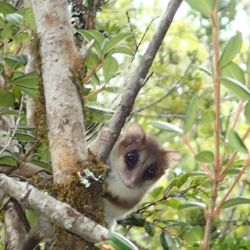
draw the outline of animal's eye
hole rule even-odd
[[[131,169],[135,167],[139,159],[139,156],[137,151],[134,150],[129,152],[125,155],[125,162],[128,168]]]
[[[153,163],[149,165],[144,172],[143,176],[144,178],[144,180],[149,180],[154,178],[156,174],[157,167],[156,163]]]

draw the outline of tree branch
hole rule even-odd
[[[24,182],[18,181],[10,177],[5,176],[4,174],[0,174],[0,189],[7,193],[28,208],[32,208],[38,212],[43,216],[49,219],[49,221],[58,225],[64,229],[82,238],[89,242],[94,243],[102,241],[107,239],[109,231],[104,227],[84,216],[80,213],[71,207],[67,204],[59,201],[52,197],[47,194],[43,193],[36,188],[29,184]]]
[[[23,245],[26,237],[27,237],[29,229],[29,225],[24,213],[23,209],[17,201],[13,199],[9,199],[6,203],[3,208],[4,221],[6,237],[7,239],[8,249],[16,250],[20,250],[22,245]]]
[[[140,90],[144,85],[147,74],[152,64],[156,54],[161,45],[165,35],[173,20],[175,14],[181,4],[182,0],[171,0],[168,5],[166,10],[162,17],[158,27],[139,65],[136,69],[134,73],[128,83],[125,91],[122,97],[122,99],[113,117],[110,125],[110,129],[112,134],[111,140],[106,144],[101,146],[99,150],[98,155],[101,160],[105,162],[110,152],[120,133],[120,132],[126,121],[126,118],[130,115],[137,95]]]
[[[58,184],[66,184],[70,182],[77,172],[84,168],[87,162],[88,155],[85,138],[83,108],[77,85],[79,81],[78,76],[83,70],[82,66],[83,62],[83,58],[74,43],[74,39],[68,11],[68,4],[67,0],[56,0],[52,1],[46,0],[32,0],[32,4],[37,27],[37,31],[40,44],[41,64],[41,70],[44,89],[46,108],[46,117],[50,150],[52,161],[54,182]]]

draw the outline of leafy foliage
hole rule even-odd
[[[211,24],[210,19],[214,4],[213,0],[196,1],[186,0],[193,10],[188,9],[187,14],[173,24],[155,61],[147,84],[139,94],[131,118],[138,121],[166,147],[180,152],[182,159],[176,168],[170,169],[168,173],[148,195],[132,214],[120,222],[118,229],[121,233],[125,232],[137,244],[147,249],[198,249],[203,239],[206,220],[205,211],[209,208],[212,185],[211,179],[208,173],[212,172],[215,157],[214,123],[215,119],[212,72],[214,71],[212,60],[213,54]],[[155,17],[161,13],[163,2],[153,0],[154,6],[148,8],[133,1],[120,0],[107,3],[99,14],[96,30],[77,30],[86,43],[93,41],[94,43],[85,63],[86,76],[84,80],[84,95],[87,119],[86,123],[89,133],[96,133],[100,124],[108,123],[118,103],[119,98],[127,79],[139,61],[156,25]],[[10,135],[18,148],[14,153],[6,148],[0,156],[0,166],[18,167],[24,158],[30,163],[46,169],[50,169],[50,159],[47,142],[43,140],[36,142],[37,136],[34,129],[26,125],[26,108],[20,109],[24,94],[34,98],[39,97],[39,85],[40,77],[38,72],[26,73],[24,68],[29,60],[20,48],[24,47],[30,39],[30,35],[35,27],[31,9],[17,9],[5,2],[0,2],[0,114],[3,121],[15,119],[14,126],[18,125],[15,132],[9,124],[1,129],[0,140],[0,151],[4,148]],[[250,100],[249,80],[250,66],[249,45],[245,33],[231,32],[231,26],[236,14],[236,6],[244,12],[242,3],[235,1],[219,1],[219,14],[221,31],[219,64],[221,85],[220,144],[222,173],[218,188],[217,206],[245,167],[249,148]],[[213,222],[210,241],[211,249],[249,249],[250,240],[249,203],[249,180],[244,174],[222,205],[218,215]],[[108,241],[114,248],[135,249],[121,234],[113,234]],[[37,144],[35,152],[26,159],[27,146]],[[151,23],[145,16],[152,17]],[[20,118],[20,123],[15,122]]]

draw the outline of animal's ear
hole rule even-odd
[[[165,151],[165,159],[167,163],[166,166],[166,168],[171,168],[175,167],[178,163],[180,161],[181,157],[180,153],[176,151],[169,151],[165,150],[164,153]]]
[[[126,128],[122,138],[122,143],[124,146],[128,146],[132,144],[139,145],[143,145],[141,144],[145,143],[146,135],[144,130],[140,124],[136,123],[132,123]]]

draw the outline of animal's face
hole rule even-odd
[[[138,188],[143,187],[147,188],[154,183],[163,175],[165,170],[169,165],[168,157],[169,152],[164,149],[157,141],[150,136],[145,133],[142,127],[139,124],[135,123],[128,127],[124,134],[121,135],[114,147],[114,152],[112,155],[112,159],[116,164],[117,171],[121,178],[124,184],[129,188]]]

